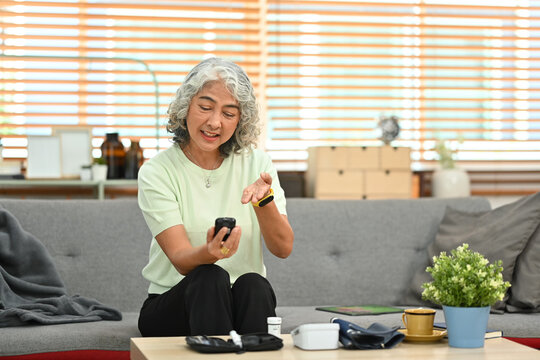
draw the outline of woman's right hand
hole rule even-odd
[[[223,239],[227,233],[228,228],[224,227],[214,236],[215,227],[213,225],[207,232],[207,251],[218,260],[225,258],[228,258],[234,255],[237,251],[241,235],[241,228],[238,226],[236,226],[232,229],[230,234],[226,241],[223,241]]]

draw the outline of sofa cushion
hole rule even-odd
[[[428,256],[417,270],[411,285],[414,296],[421,303],[422,284],[431,281],[431,275],[425,272],[425,268],[433,264],[432,258],[439,255],[442,251],[449,252],[464,243],[468,243],[471,249],[482,254],[491,262],[502,260],[503,264],[503,280],[511,282],[512,280],[516,259],[522,252],[531,236],[540,223],[540,193],[524,197],[515,202],[500,207],[490,211],[472,213],[454,209],[450,207],[447,208],[434,241],[427,248]],[[495,305],[493,309],[503,309],[508,299],[507,295],[504,300]]]
[[[490,210],[489,202],[485,198],[433,199],[429,198],[396,200],[321,200],[307,199],[288,199],[288,217],[295,234],[293,253],[286,259],[279,259],[265,251],[265,261],[268,279],[274,288],[279,306],[304,305],[365,305],[369,304],[390,305],[403,304],[403,296],[410,284],[410,277],[417,262],[422,261],[426,246],[434,237],[447,205],[461,209]]]
[[[4,356],[1,360],[97,360],[95,359],[104,360],[130,360],[130,351],[102,350],[76,350],[74,351],[60,351],[22,355]]]
[[[108,200],[42,200],[30,199],[22,201],[15,199],[0,199],[0,206],[6,209],[16,217],[24,229],[43,242],[52,258],[69,294],[92,298],[123,312],[131,312],[139,310],[147,296],[149,282],[142,277],[141,271],[148,261],[148,253],[152,237],[135,198]]]
[[[505,309],[510,312],[540,312],[540,225],[529,240],[526,247],[518,258],[516,264],[513,277],[512,286],[510,289],[510,296]]]
[[[128,351],[130,347],[130,337],[141,337],[137,325],[138,313],[123,313],[123,319],[119,321],[102,321],[87,323],[77,323],[46,326],[25,326],[6,328],[1,329],[0,358],[5,356],[41,353],[73,351],[94,350],[117,351]]]

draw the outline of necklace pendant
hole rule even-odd
[[[210,179],[208,178],[206,178],[206,185],[205,183],[206,188],[210,188],[211,186]]]

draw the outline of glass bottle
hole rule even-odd
[[[107,133],[105,141],[101,144],[102,157],[105,159],[108,166],[107,179],[120,179],[124,177],[125,167],[125,161],[126,153],[123,145],[119,139],[118,133]]]
[[[125,179],[137,179],[138,175],[138,172],[144,161],[143,151],[139,144],[139,141],[132,141],[129,149],[126,154],[126,162]]]

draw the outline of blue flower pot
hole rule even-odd
[[[479,348],[484,346],[484,341],[489,317],[490,307],[459,307],[443,306],[444,313],[448,334],[448,342],[451,347],[464,348]]]

